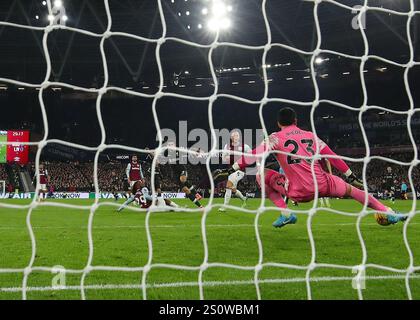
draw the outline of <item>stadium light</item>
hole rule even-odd
[[[64,15],[62,18],[65,23],[68,19],[68,16]]]
[[[63,4],[62,0],[55,0],[54,3],[54,7],[59,8],[61,8]]]
[[[53,21],[54,20],[54,16],[52,15],[48,15],[48,17],[47,17],[49,21]]]
[[[42,5],[45,6],[47,5],[47,2],[46,1],[42,1]]]
[[[221,17],[226,15],[227,11],[227,7],[226,6],[223,2],[217,1],[216,1],[213,6],[212,11],[213,15],[217,17]]]
[[[219,26],[218,20],[216,19],[211,19],[210,21],[209,19],[208,25],[209,29],[214,31],[218,30]]]
[[[234,10],[231,5],[226,5],[225,1],[219,0],[213,0],[211,11],[212,15],[208,22],[208,28],[213,31],[224,30],[231,28],[232,23],[228,13]],[[201,12],[206,15],[209,9],[205,8]]]
[[[211,19],[208,23],[208,26],[210,30],[215,31],[220,30],[224,30],[230,28],[231,24],[231,22],[230,20],[226,18],[222,20],[220,20],[213,18],[215,19]]]
[[[230,19],[225,18],[225,20],[224,18],[221,22],[220,20],[220,28],[222,29],[226,29],[230,28],[231,24],[231,23]]]
[[[318,65],[323,63],[324,61],[325,60],[320,57],[318,57],[315,59],[315,63],[318,64]]]

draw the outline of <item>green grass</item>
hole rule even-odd
[[[48,206],[40,206],[32,212],[31,220],[36,240],[36,254],[33,267],[50,267],[60,265],[68,269],[82,270],[87,264],[89,253],[87,225],[90,211]],[[148,262],[149,253],[145,224],[145,213],[126,210],[121,214],[116,214],[113,206],[101,205],[95,213],[93,223],[93,266],[142,267]],[[175,213],[152,213],[150,217],[150,228],[153,245],[153,264],[166,264],[199,267],[204,260],[204,250],[201,228],[201,213]],[[215,208],[207,217],[208,263],[214,262],[244,266],[254,266],[258,264],[259,251],[254,228],[255,215],[232,210],[220,215]],[[362,263],[362,249],[356,230],[356,217],[346,216],[319,211],[312,220],[312,229],[316,246],[316,263],[352,266]],[[270,226],[279,214],[275,211],[266,211],[259,218],[259,229],[263,246],[263,261],[296,265],[305,267],[311,262],[311,249],[308,234],[305,214],[299,214],[298,224],[278,230]],[[371,215],[362,220],[361,228],[368,253],[367,262],[399,269],[407,268],[409,264],[409,255],[403,240],[403,224],[386,227],[378,226]],[[11,268],[24,269],[31,259],[31,243],[26,223],[27,211],[0,207],[0,269]],[[85,279],[86,299],[143,299],[142,291],[139,287],[143,276],[142,272],[92,270]],[[255,271],[233,269],[222,267],[211,267],[203,273],[205,299],[256,299],[257,295],[253,280]],[[199,299],[198,281],[199,271],[156,267],[147,274],[147,299]],[[307,299],[306,283],[302,281],[307,271],[294,269],[266,266],[259,273],[261,295],[263,299]],[[357,291],[352,288],[351,279],[354,275],[351,270],[320,267],[312,271],[310,276],[316,280],[337,277],[335,281],[311,281],[312,299],[358,299]],[[363,293],[365,299],[408,299],[404,280],[400,274],[368,267],[367,276],[373,276],[366,281],[366,288]],[[76,287],[71,290],[51,289],[52,279],[57,275],[43,271],[34,271],[28,275],[28,288],[44,288],[44,291],[28,290],[27,299],[81,299],[80,288],[81,274],[67,274],[66,285]],[[9,289],[22,287],[23,273],[0,273],[0,299],[22,299],[22,292]],[[414,265],[420,265],[420,216],[415,216],[408,228],[408,238],[414,257]],[[333,209],[349,212],[357,212],[362,207],[351,200],[333,200]],[[420,274],[415,274],[410,281],[413,298],[420,299]],[[411,201],[397,201],[394,208],[407,213],[411,207]],[[91,205],[91,200],[67,200],[68,204]],[[260,200],[250,200],[248,208],[258,208]],[[3,203],[26,204],[21,201],[3,200]],[[180,205],[192,205],[186,200],[177,200]],[[299,209],[308,209],[310,204],[300,204]],[[182,282],[185,286],[172,286],[166,285]],[[104,285],[115,285],[111,288],[98,289]],[[233,200],[232,205],[239,205],[239,200]],[[273,278],[284,282],[272,282]]]

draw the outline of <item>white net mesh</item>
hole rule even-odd
[[[266,10],[267,0],[262,0],[262,12],[265,24],[267,43],[261,46],[253,46],[219,41],[219,32],[211,44],[205,45],[167,36],[167,27],[161,0],[157,0],[160,18],[163,29],[159,39],[153,39],[122,32],[112,32],[112,17],[108,0],[104,0],[107,19],[106,31],[100,34],[85,30],[54,24],[53,20],[47,27],[37,27],[0,21],[1,26],[29,29],[43,32],[42,44],[46,65],[45,80],[41,83],[28,83],[0,77],[0,82],[26,87],[39,88],[39,99],[45,131],[43,141],[26,144],[37,146],[36,169],[38,172],[41,154],[47,144],[56,143],[96,153],[94,164],[94,181],[96,193],[99,193],[98,176],[98,161],[100,153],[108,149],[116,148],[133,152],[148,153],[149,150],[133,148],[122,145],[106,145],[106,132],[101,112],[101,101],[106,92],[115,91],[140,97],[153,98],[153,115],[159,138],[159,146],[154,150],[157,155],[165,151],[156,109],[159,98],[172,97],[200,101],[208,101],[208,114],[210,128],[214,136],[215,128],[213,122],[213,104],[218,99],[224,97],[259,106],[261,125],[267,135],[263,112],[264,108],[270,101],[311,107],[311,126],[315,132],[314,115],[320,103],[327,103],[337,107],[359,112],[359,122],[367,152],[363,159],[343,158],[348,161],[363,162],[363,181],[367,188],[367,165],[371,159],[377,159],[403,166],[408,166],[410,187],[414,190],[412,175],[414,168],[419,165],[417,148],[410,123],[416,111],[408,78],[409,70],[420,64],[414,60],[414,50],[411,32],[412,20],[420,11],[415,11],[414,0],[409,0],[409,12],[401,12],[380,7],[369,6],[367,0],[356,9],[336,1],[330,0],[307,1],[313,3],[313,16],[316,28],[317,42],[314,50],[306,51],[281,43],[272,43],[272,36]],[[23,299],[27,299],[28,288],[28,277],[35,271],[51,272],[55,270],[51,267],[34,266],[37,249],[37,241],[31,221],[31,213],[39,206],[53,206],[83,210],[90,209],[90,214],[87,228],[88,232],[89,256],[86,266],[80,270],[65,269],[65,274],[81,274],[81,284],[70,289],[80,289],[82,299],[86,299],[86,289],[136,288],[141,289],[144,299],[148,299],[148,289],[154,286],[148,284],[148,275],[153,268],[164,268],[177,270],[198,271],[200,275],[195,283],[172,283],[167,286],[198,286],[200,299],[206,299],[204,286],[218,283],[204,283],[203,274],[210,268],[220,267],[254,272],[254,284],[258,300],[261,299],[260,284],[270,282],[276,283],[297,281],[306,283],[308,300],[312,298],[311,282],[340,280],[343,278],[311,278],[311,273],[318,268],[332,268],[359,271],[356,278],[358,297],[363,300],[361,283],[364,278],[366,268],[374,268],[400,274],[404,279],[408,298],[412,300],[412,292],[410,286],[410,278],[420,267],[414,265],[414,258],[407,235],[407,229],[416,212],[416,197],[403,230],[404,243],[409,254],[409,265],[401,270],[387,266],[367,263],[368,254],[361,228],[361,220],[370,213],[365,204],[361,212],[353,214],[330,209],[331,213],[357,217],[356,227],[362,250],[362,259],[358,265],[341,265],[317,263],[317,253],[312,228],[312,220],[318,210],[316,197],[313,207],[309,210],[300,212],[308,215],[307,228],[311,249],[311,262],[306,266],[278,263],[264,262],[263,245],[259,228],[260,217],[265,211],[276,209],[265,206],[264,185],[262,192],[263,198],[258,211],[234,208],[245,213],[255,214],[255,234],[258,245],[258,261],[256,265],[244,266],[210,262],[206,223],[209,212],[220,204],[213,203],[213,193],[202,215],[201,225],[204,253],[204,259],[199,266],[153,264],[153,240],[150,229],[150,216],[159,209],[154,205],[147,211],[145,221],[148,249],[148,261],[145,265],[137,267],[99,266],[92,264],[95,245],[93,238],[93,222],[95,213],[100,206],[109,205],[96,199],[92,206],[82,206],[60,203],[38,202],[36,198],[28,206],[0,203],[1,207],[9,209],[27,209],[26,223],[32,246],[32,255],[27,267],[23,269],[0,269],[0,273],[16,273],[23,274],[22,287],[16,290],[21,291]],[[266,65],[267,55],[272,48],[279,47],[311,58],[310,67],[312,81],[315,89],[315,100],[306,102],[276,98],[269,98],[267,70],[263,68],[264,96],[260,101],[251,101],[237,96],[219,93],[218,81],[212,57],[216,48],[221,46],[263,51],[261,66]],[[368,12],[380,12],[407,17],[407,37],[410,51],[408,63],[398,63],[370,53],[368,40],[364,28],[359,28],[364,44],[364,54],[359,57],[335,51],[322,49],[323,35],[321,31],[318,10],[322,1],[349,11],[357,10],[359,26],[363,24],[363,17]],[[47,140],[49,125],[43,95],[45,89],[55,86],[97,94],[96,109],[101,131],[101,144],[97,147],[89,147],[60,140]],[[51,59],[47,42],[50,33],[58,29],[63,29],[100,39],[100,50],[103,65],[104,83],[99,89],[86,88],[59,82],[50,81],[52,73]],[[109,86],[108,65],[104,47],[106,40],[114,36],[127,37],[135,40],[156,44],[156,57],[159,73],[159,90],[153,95],[136,92],[122,88]],[[208,49],[208,62],[215,89],[211,96],[200,98],[186,95],[164,92],[164,76],[160,51],[163,44],[169,41],[177,42],[192,47]],[[377,156],[370,156],[369,144],[362,118],[363,114],[372,109],[380,110],[407,116],[407,127],[414,152],[414,160],[408,163]],[[315,59],[323,53],[360,61],[360,76],[364,100],[360,108],[356,108],[334,101],[321,99],[315,63]],[[409,111],[397,111],[378,106],[369,105],[364,73],[366,62],[372,58],[404,69],[404,82],[410,105]],[[142,272],[142,283],[125,286],[109,284],[109,286],[85,286],[85,280],[92,271]],[[267,266],[307,271],[305,278],[270,280],[260,280],[259,275]],[[208,156],[218,155],[221,151],[214,142]],[[47,0],[49,15],[53,14],[51,0]],[[154,186],[155,157],[152,166],[152,186]],[[208,157],[207,170],[211,176],[210,157]],[[228,284],[239,285],[245,282],[233,281]],[[320,159],[319,153],[312,159]],[[190,209],[181,209],[185,211],[198,211]],[[214,181],[210,183],[214,191]],[[36,184],[39,191],[39,179]]]

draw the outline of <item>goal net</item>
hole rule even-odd
[[[317,132],[315,116],[322,103],[344,111],[356,112],[366,151],[364,157],[341,157],[347,161],[361,165],[364,185],[367,189],[369,174],[368,166],[372,158],[408,168],[410,190],[416,190],[412,174],[419,164],[416,138],[411,125],[417,111],[410,81],[410,71],[420,66],[420,61],[416,61],[415,44],[413,40],[414,21],[420,14],[418,4],[413,0],[407,0],[403,11],[388,6],[382,1],[346,1],[322,0],[288,1],[290,6],[311,6],[311,15],[306,18],[314,22],[313,45],[309,50],[295,47],[287,36],[274,39],[273,34],[283,32],[277,28],[269,8],[276,0],[242,1],[213,0],[193,1],[200,13],[208,19],[199,24],[178,26],[187,29],[211,29],[209,42],[203,44],[184,37],[169,34],[168,18],[191,16],[192,12],[166,9],[182,0],[154,0],[157,10],[157,19],[161,26],[161,33],[155,38],[115,30],[113,26],[118,25],[118,17],[114,15],[109,0],[103,1],[106,22],[105,31],[99,33],[66,24],[69,19],[63,8],[71,0],[59,1],[46,0],[44,5],[48,14],[48,24],[36,26],[23,22],[0,21],[0,27],[27,30],[43,34],[39,41],[45,60],[45,77],[41,83],[27,82],[0,74],[0,83],[28,89],[36,89],[45,131],[41,141],[22,144],[36,146],[35,172],[39,171],[43,151],[49,144],[54,143],[94,153],[93,174],[95,193],[99,194],[98,170],[101,153],[113,148],[130,153],[161,155],[169,150],[197,156],[197,149],[168,146],[162,133],[163,128],[156,106],[162,99],[173,98],[207,105],[206,111],[211,138],[216,138],[215,111],[217,101],[224,98],[257,108],[263,136],[267,138],[274,128],[264,117],[265,110],[272,104],[288,105],[305,109],[313,132]],[[148,299],[151,288],[150,275],[157,269],[197,272],[197,279],[193,282],[173,281],[166,286],[175,288],[196,287],[199,299],[206,299],[206,287],[251,285],[257,299],[264,298],[263,286],[272,283],[287,284],[297,282],[304,284],[305,297],[312,300],[314,283],[325,281],[346,280],[346,285],[353,285],[359,299],[364,299],[364,284],[367,268],[392,273],[389,282],[395,277],[403,282],[406,298],[413,299],[412,282],[420,268],[415,263],[412,245],[409,240],[408,231],[417,211],[415,195],[401,234],[409,259],[408,265],[398,268],[385,265],[369,263],[365,235],[361,227],[363,218],[374,215],[366,203],[360,211],[351,213],[333,209],[320,208],[317,194],[309,209],[290,208],[289,211],[307,218],[305,227],[309,242],[309,263],[300,264],[267,260],[264,238],[261,234],[262,225],[267,223],[264,213],[279,211],[265,197],[263,185],[258,208],[234,208],[239,212],[253,217],[252,226],[256,243],[256,263],[249,265],[222,263],[210,259],[213,254],[209,245],[208,228],[211,211],[223,205],[214,198],[215,182],[210,178],[211,192],[203,210],[195,208],[175,208],[174,216],[181,212],[201,213],[199,248],[205,257],[199,264],[183,265],[156,262],[156,240],[156,231],[152,231],[151,220],[162,208],[153,203],[148,210],[130,208],[145,215],[144,231],[147,243],[147,262],[132,268],[125,265],[96,265],[93,260],[96,248],[94,220],[95,215],[103,206],[116,204],[101,201],[98,196],[89,207],[89,217],[84,227],[87,231],[88,257],[86,265],[80,269],[67,269],[49,265],[41,266],[36,263],[38,246],[37,232],[33,229],[33,213],[40,208],[86,210],[88,206],[61,202],[39,201],[41,183],[38,176],[35,198],[28,205],[15,202],[0,202],[1,210],[27,210],[26,221],[31,247],[31,257],[24,268],[9,268],[1,266],[0,275],[13,274],[22,276],[21,287],[11,288],[1,285],[0,293],[19,292],[22,299],[28,299],[30,291],[78,290],[82,299],[89,299],[89,290],[132,289],[140,291],[143,299]],[[49,138],[48,129],[53,125],[49,119],[45,100],[46,92],[53,88],[76,91],[94,97],[101,141],[96,147]],[[158,135],[158,146],[152,150],[116,143],[109,143],[109,132],[102,115],[104,96],[112,92],[152,100],[152,112]],[[86,37],[97,43],[102,66],[103,80],[97,87],[76,85],[55,80],[50,39],[55,32],[68,32]],[[147,91],[138,92],[129,87],[117,86],[110,83],[110,67],[106,51],[107,42],[116,37],[124,38],[154,46],[158,73],[150,76],[158,79],[156,92],[149,93],[147,84],[142,88]],[[354,218],[353,232],[357,234],[362,257],[355,263],[344,264],[322,263],[312,225],[321,209],[335,215]],[[404,117],[414,157],[408,162],[371,154],[369,140],[363,122],[364,115],[372,110]],[[239,63],[231,68],[215,66],[215,52],[223,48],[259,52],[259,58],[252,61],[260,67],[259,80],[245,78],[248,85],[260,81],[263,95],[254,98],[244,97],[240,91],[226,92],[221,89],[225,73],[242,68]],[[408,99],[409,109],[401,111],[370,103],[366,81],[369,71],[368,65],[371,61],[403,70],[402,79]],[[193,50],[202,50],[210,73],[211,93],[203,96],[192,94],[204,84],[185,84],[182,79],[190,70],[183,70],[168,77],[162,52],[168,43],[180,44]],[[361,100],[357,106],[346,104],[322,96],[322,80],[330,76],[320,67],[329,57],[353,61],[357,66],[355,72],[360,78]],[[368,34],[370,13],[383,14],[404,19],[407,61],[394,61],[371,51],[372,41]],[[314,93],[308,101],[287,97],[287,93],[279,97],[270,96],[270,86],[274,81],[270,69],[288,65],[287,60],[271,65],[272,52],[287,52],[299,55],[307,64],[307,69],[283,78],[285,88],[298,77],[310,82]],[[349,22],[362,39],[362,53],[356,55],[327,49],[321,11],[327,8],[334,8],[352,15]],[[258,15],[264,31],[258,35],[265,41],[256,45],[245,42],[227,41],[224,32],[234,23],[226,17],[245,6],[245,2],[252,2],[253,14]],[[49,272],[80,276],[80,284],[70,287],[33,288],[29,283],[32,275],[38,272]],[[141,274],[138,282],[119,286],[113,283],[87,284],[89,276],[96,272],[116,272]],[[253,273],[249,281],[205,281],[206,273],[220,269]],[[265,271],[271,268],[304,272],[303,277],[267,279],[262,277]],[[201,156],[206,159],[206,173],[212,175],[211,159],[220,155],[224,148],[213,141],[209,150],[201,150]],[[317,270],[340,269],[354,274],[349,277],[316,277]],[[155,197],[155,174],[158,158],[154,156],[151,168],[151,190]],[[188,91],[172,92],[166,91],[169,81],[179,88],[187,87]],[[289,243],[292,251],[293,239],[278,239],[279,245]],[[321,155],[318,150],[309,160],[319,160]],[[181,64],[186,65],[189,57],[185,56]],[[233,236],[228,242],[240,241]],[[4,188],[4,182],[0,180],[0,187]],[[231,82],[233,88],[239,83]],[[12,143],[0,142],[4,146]],[[243,153],[231,152],[238,156]]]

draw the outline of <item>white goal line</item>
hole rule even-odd
[[[144,287],[140,284],[98,284],[96,285],[87,285],[83,286],[83,290],[140,290]],[[255,280],[220,281],[206,281],[201,284],[205,287],[233,286],[250,285],[255,285]],[[146,284],[146,289],[172,288],[193,287],[197,287],[199,286],[198,282],[177,282],[175,283],[160,283]],[[27,287],[26,292],[64,291],[78,291],[82,289],[82,286],[61,286],[53,287],[49,286],[41,287]],[[297,277],[295,278],[273,279],[268,279],[258,280],[258,284],[272,284],[295,283],[303,283],[307,281],[307,279],[303,277]],[[315,283],[324,282],[353,281],[356,277],[311,277],[309,281]],[[387,276],[370,276],[360,277],[360,280],[368,280],[372,281],[387,280],[406,280],[406,275],[389,275]],[[15,293],[24,291],[21,287],[6,287],[4,288],[0,288],[0,292],[9,293]],[[420,275],[412,275],[409,280],[420,279]]]

